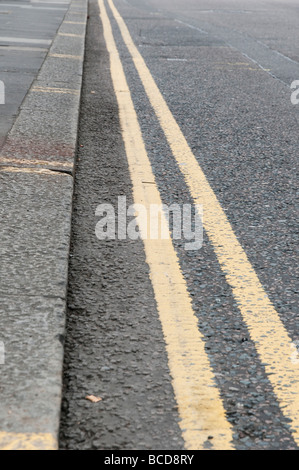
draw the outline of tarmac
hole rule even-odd
[[[298,109],[291,100],[291,83],[299,77],[298,37],[296,0],[259,2],[238,0],[238,11],[224,0],[203,0],[76,0],[18,0],[0,0],[0,83],[5,82],[6,105],[0,105],[0,262],[0,373],[0,449],[121,450],[184,450],[188,449],[293,450],[299,445],[299,355],[297,224]],[[189,205],[203,205],[203,246],[197,250],[185,250],[185,240],[173,237],[166,250],[157,243],[122,236],[117,218],[117,237],[97,237],[102,202],[118,209],[120,195],[130,207],[135,202]],[[97,404],[86,397],[97,397]]]

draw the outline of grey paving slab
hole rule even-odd
[[[49,87],[50,81],[37,80],[34,84],[34,89],[38,91],[30,93],[27,97],[25,102],[21,105],[21,109],[31,111],[38,109],[45,112],[57,113],[57,110],[66,112],[70,109],[78,105],[80,98],[80,87],[73,88],[69,88],[68,84],[55,82],[54,90],[61,91],[65,88],[66,93],[60,92],[62,93],[57,92],[49,93],[42,91]],[[67,91],[72,90],[68,93]]]
[[[60,35],[55,42],[55,44],[53,44],[51,52],[54,53],[61,54],[80,55],[82,54],[84,50],[82,42],[82,38],[78,37],[72,37],[64,36]]]
[[[1,232],[0,255],[1,260],[0,273],[1,294],[8,295],[43,295],[64,298],[67,284],[67,262],[72,192],[72,177],[59,174],[13,173],[3,170],[7,168],[3,166],[0,170],[0,206]]]
[[[74,156],[76,145],[78,117],[78,112],[80,100],[79,89],[77,94],[32,92],[26,101],[25,101],[20,114],[14,125],[0,156],[0,166],[2,161],[6,164],[8,159],[12,157],[16,160],[29,159],[35,164],[40,161],[54,169],[57,161],[69,164],[72,171],[74,160]]]
[[[0,412],[1,432],[28,433],[36,433],[37,427],[40,433],[58,430],[61,386],[61,364],[63,353],[64,313],[64,304],[63,300],[56,298],[23,295],[7,296],[2,294],[0,306],[0,340],[4,347],[4,364],[0,364],[1,372],[1,401]]]
[[[7,106],[12,102],[20,106],[39,70],[52,43],[54,37],[67,11],[68,3],[57,5],[52,4],[51,9],[48,8],[49,4],[45,4],[31,3],[30,1],[18,2],[9,1],[7,2],[0,1],[0,80],[4,82],[7,96],[6,98]],[[16,115],[15,108],[11,108],[1,105],[0,110],[0,117],[5,115],[7,119],[0,119],[0,149],[3,144],[8,133],[14,122]]]
[[[83,35],[85,34],[86,26],[84,22],[84,21],[76,20],[76,25],[74,21],[70,23],[66,22],[69,20],[65,20],[67,21],[63,23],[60,29],[60,32],[66,34],[74,34]]]
[[[10,135],[15,136],[24,135],[24,139],[29,138],[46,139],[51,139],[57,143],[65,143],[69,145],[73,143],[76,130],[76,116],[73,116],[68,109],[57,109],[56,112],[49,113],[48,109],[42,110],[43,109],[34,108],[34,112],[28,108],[23,108],[21,116],[16,123]],[[48,127],[45,127],[46,122]]]
[[[57,162],[64,164],[72,171],[76,141],[81,83],[82,83],[85,29],[80,24],[80,34],[77,33],[79,25],[67,24],[63,23],[56,36],[49,53],[41,68],[36,80],[21,107],[20,113],[7,139],[6,146],[2,150],[0,157],[0,163],[6,164],[8,159],[12,158],[20,162],[25,159],[37,162],[46,162],[46,167],[57,168]],[[87,2],[76,2],[70,8],[69,12],[76,11],[78,7],[82,6],[79,12],[82,22],[86,24]],[[67,29],[69,36],[59,34]],[[66,22],[69,16],[65,15]]]
[[[61,52],[53,52],[53,54],[60,54],[62,57],[49,57],[47,61],[44,65],[39,75],[39,80],[49,80],[52,82],[59,82],[66,83],[71,88],[80,85],[82,78],[82,68],[81,64],[82,50],[81,46],[82,38],[64,38],[63,42],[69,43],[66,47],[62,46],[59,50]],[[67,55],[75,56],[75,58],[64,57]],[[74,43],[74,47],[70,47],[70,43]],[[54,51],[58,51],[56,47]]]
[[[57,7],[52,1],[47,4],[23,1],[12,6],[16,29],[20,27],[23,14],[25,29],[20,28],[11,42],[15,44],[14,58],[3,51],[4,61],[0,70],[0,77],[6,73],[7,89],[7,104],[2,105],[0,123],[0,146],[6,141],[0,153],[0,344],[5,350],[5,360],[0,365],[0,388],[2,396],[0,407],[0,449],[47,448],[57,448],[62,382],[63,340],[65,317],[73,188],[73,178],[71,174],[74,166],[84,51],[85,32],[80,35],[80,57],[72,61],[72,65],[68,65],[69,58],[52,57],[37,44],[40,40],[61,41],[56,33],[69,5]],[[87,19],[87,0],[73,2],[83,6],[81,14],[85,24]],[[29,35],[29,27],[34,17],[36,27]],[[42,29],[47,17],[50,23]],[[0,56],[2,31],[0,26]],[[64,70],[62,76],[58,76],[60,70]],[[26,62],[26,53],[31,59]],[[4,4],[0,1],[0,12]]]

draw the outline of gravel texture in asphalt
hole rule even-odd
[[[6,104],[0,105],[3,115],[15,122],[7,137],[8,127],[2,127],[0,122],[0,130],[6,138],[5,144],[0,150],[0,276],[1,294],[0,313],[1,333],[0,337],[1,355],[1,365],[0,448],[13,450],[28,449],[56,449],[57,443],[61,403],[63,352],[63,338],[64,334],[73,188],[72,171],[75,153],[82,77],[87,1],[78,0],[69,7],[67,2],[60,6],[51,2],[47,5],[28,2],[0,3],[0,14],[3,6],[9,8],[8,21],[0,28],[6,39],[0,38],[0,42],[17,44],[20,58],[8,54],[3,63],[3,68],[8,60],[12,75],[5,75],[7,97]],[[75,4],[75,12],[80,6],[81,24],[81,36],[76,36],[77,56],[71,65],[67,52],[74,42],[71,35],[67,47],[61,38],[65,31],[72,35],[72,16]],[[23,77],[24,82],[14,104],[19,115],[9,114],[12,89]],[[35,55],[36,41],[46,41],[51,48],[43,61]],[[64,76],[72,90],[66,89],[67,84],[56,81],[60,78],[54,73],[58,66],[64,69]],[[34,61],[25,62],[27,54],[33,54]],[[58,49],[64,57],[52,57]],[[33,41],[33,50],[28,51],[29,42]],[[72,95],[70,99],[64,98],[67,93]],[[67,147],[68,162],[64,152]],[[26,78],[29,69],[30,79]],[[56,58],[60,64],[54,64]]]
[[[116,5],[166,101],[210,183],[249,259],[295,345],[299,339],[298,310],[298,232],[297,228],[298,110],[290,101],[290,83],[299,77],[298,57],[292,41],[297,35],[298,7],[291,1],[284,8],[277,2],[266,2],[261,9],[258,2],[239,1],[237,9],[227,1],[117,1]],[[119,195],[126,195],[131,201],[131,187],[118,119],[118,111],[112,87],[107,53],[98,16],[97,2],[90,1],[90,19],[88,32],[74,208],[72,252],[70,264],[69,309],[65,364],[65,393],[62,410],[61,447],[84,449],[183,449],[162,335],[141,243],[126,241],[99,242],[94,235],[96,205],[107,201],[115,204]],[[183,241],[174,241],[208,353],[229,421],[233,427],[235,449],[295,449],[296,445],[250,334],[206,234],[201,251],[186,252]],[[156,180],[164,203],[192,203],[189,192],[147,98],[134,66],[110,11],[110,18]],[[103,399],[96,407],[83,399],[88,394],[100,395]]]
[[[99,241],[95,234],[96,222],[95,211],[99,204],[110,203],[117,207],[118,196],[127,196],[127,205],[132,204],[131,186],[126,157],[118,120],[117,104],[113,92],[109,69],[109,58],[103,42],[96,2],[91,2],[90,6],[80,127],[74,202],[73,229],[70,264],[67,331],[65,349],[64,398],[62,408],[60,448],[68,449],[184,449],[178,425],[178,416],[168,369],[165,347],[141,241]],[[103,398],[101,402],[94,404],[84,398],[90,394]]]

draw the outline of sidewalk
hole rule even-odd
[[[82,78],[88,0],[73,0],[43,65],[22,106],[18,117],[0,154],[0,289],[1,293],[0,314],[0,386],[1,394],[0,417],[0,449],[57,449],[61,398],[64,334],[73,188],[73,178]]]
[[[0,0],[0,79],[5,86],[5,105],[0,95],[0,151],[19,112],[19,108],[38,73],[45,59],[57,31],[61,24],[70,4],[70,0],[64,0],[64,3],[54,4],[49,0],[45,3],[35,3],[25,0],[15,2]]]

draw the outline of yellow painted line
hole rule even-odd
[[[71,37],[84,38],[84,35],[69,33],[60,33],[62,32],[58,33],[58,35],[66,37]]]
[[[198,329],[198,321],[193,311],[191,301],[170,236],[168,240],[150,240],[143,231],[142,223],[139,223],[144,244],[147,262],[150,268],[150,274],[167,348],[169,365],[179,412],[181,418],[180,425],[187,449],[193,450],[202,449],[209,444],[213,449],[232,449],[232,434],[231,427],[225,416],[225,412],[205,348],[203,338]],[[151,204],[162,204],[148,157],[129,89],[112,32],[111,26],[103,0],[99,0],[105,40],[110,57],[111,74],[119,108],[120,119],[133,188],[134,204],[143,204],[149,213]],[[164,214],[162,220],[162,230],[170,233]],[[209,436],[213,437],[210,441]]]
[[[79,60],[82,59],[82,56],[66,54],[64,54],[50,53],[49,56],[52,57],[56,58],[71,59]]]
[[[225,213],[190,148],[178,124],[170,111],[145,62],[135,45],[126,26],[124,21],[116,9],[112,0],[108,0],[109,5],[121,31],[122,36],[131,55],[148,97],[155,112],[176,160],[188,186],[195,203],[203,205],[204,209],[204,226],[215,251],[219,262],[228,282],[232,288],[233,293],[261,360],[265,367],[267,374],[284,415],[291,420],[294,441],[299,444],[299,364],[292,363],[291,358],[293,344],[283,324],[250,263],[246,254],[233,231]]]
[[[0,173],[15,173],[32,174],[36,174],[54,176],[60,175],[67,176],[69,175],[66,173],[60,173],[56,171],[51,170],[34,168],[18,167],[0,166]]]
[[[34,86],[31,91],[33,92],[44,93],[49,93],[64,94],[68,94],[79,95],[80,94],[79,90],[63,88],[56,88],[46,87],[42,87]]]
[[[43,433],[20,433],[4,432],[0,432],[0,451],[22,450],[26,451],[31,450],[58,450],[58,444],[57,440],[51,434]]]
[[[45,166],[45,165],[53,167],[60,167],[73,168],[73,164],[68,162],[52,162],[41,160],[34,161],[20,158],[21,159],[15,158],[11,158],[1,157],[0,155],[0,164],[3,163],[11,163],[9,164],[16,163],[22,165],[41,165]]]

